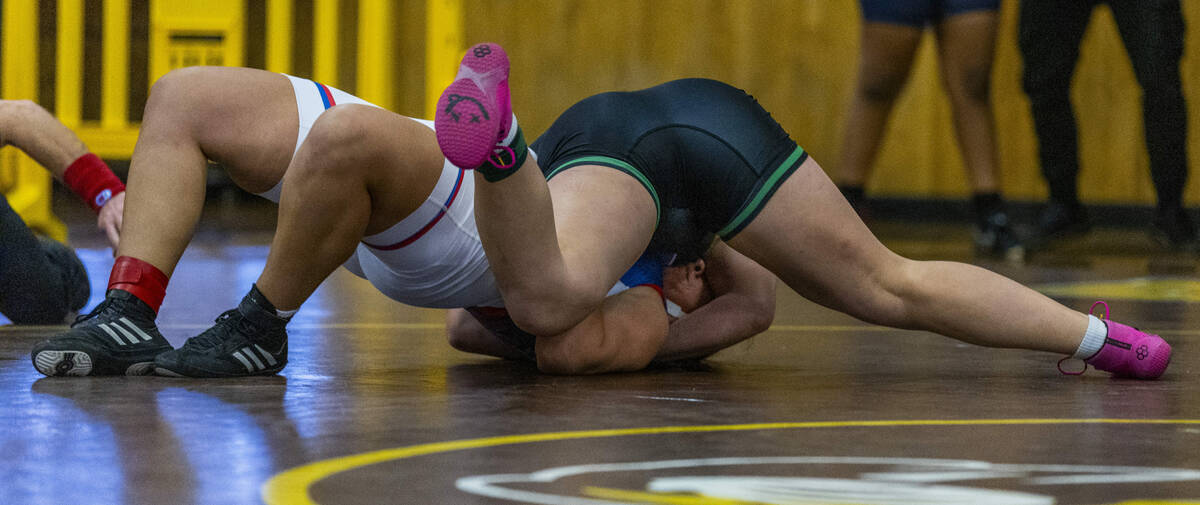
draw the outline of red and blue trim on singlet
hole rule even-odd
[[[368,243],[364,241],[363,244],[373,249],[380,250],[396,250],[408,246],[423,236],[439,222],[443,218],[454,201],[459,194],[464,178],[464,170],[459,169],[455,183],[451,193],[446,200],[437,214],[425,225],[417,231],[408,237],[398,242],[388,245],[381,246]]]
[[[334,97],[328,87],[315,81],[310,81],[315,84],[321,97],[324,107],[326,110],[336,105]]]

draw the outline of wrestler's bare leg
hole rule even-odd
[[[349,258],[362,237],[384,231],[416,210],[429,195],[441,174],[444,161],[431,129],[411,119],[371,106],[349,104],[332,107],[318,118],[284,176],[277,228],[264,271],[256,283],[260,291],[280,310],[296,310],[326,277]]]
[[[1002,276],[972,265],[940,261],[913,261],[892,253],[871,234],[816,162],[811,157],[784,182],[759,215],[728,244],[775,273],[795,291],[816,302],[868,322],[893,327],[931,331],[978,345],[1041,350],[1071,355],[1077,348],[1088,325],[1088,317]]]
[[[558,335],[575,326],[600,306],[608,290],[646,249],[656,224],[656,211],[653,200],[642,185],[632,177],[609,167],[581,166],[566,170],[547,182],[531,156],[517,173],[499,182],[487,182],[477,173],[475,195],[477,223],[484,248],[511,316],[519,326],[535,335]]]
[[[173,71],[159,79],[151,90],[130,168],[122,234],[118,255],[132,257],[149,263],[170,276],[192,235],[199,218],[205,195],[207,159],[220,163],[237,185],[250,192],[265,192],[278,182],[290,161],[297,137],[298,121],[295,97],[288,79],[279,74],[254,69],[213,67],[191,67]]]

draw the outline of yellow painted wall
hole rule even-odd
[[[466,42],[494,40],[507,46],[514,63],[513,91],[516,109],[532,132],[541,132],[563,107],[592,93],[613,89],[636,89],[677,77],[702,76],[728,81],[750,91],[828,171],[836,171],[841,129],[855,75],[859,30],[857,0],[466,0]],[[1077,112],[1081,133],[1081,197],[1092,202],[1148,203],[1154,201],[1142,131],[1140,92],[1107,6],[1096,10],[1084,42],[1073,91]],[[949,105],[940,88],[931,38],[924,43],[911,81],[898,105],[868,191],[885,195],[959,197],[967,194],[966,180],[951,128]],[[1046,192],[1039,170],[1028,102],[1020,86],[1021,60],[1016,43],[1017,0],[1004,0],[993,81],[1004,192],[1016,199],[1044,199]],[[1189,36],[1182,68],[1189,109],[1191,166],[1200,163],[1200,1],[1184,1]],[[1200,204],[1200,186],[1193,177],[1186,194],[1189,204]]]
[[[752,92],[828,171],[836,171],[843,120],[854,81],[860,28],[857,0],[462,0],[465,44],[488,40],[505,44],[514,62],[512,85],[515,106],[530,136],[538,134],[567,106],[593,93],[616,89],[637,89],[675,78],[701,76],[724,80]],[[1140,92],[1108,9],[1098,8],[1085,40],[1073,90],[1076,103],[1090,105],[1078,109],[1083,169],[1081,196],[1089,202],[1146,203],[1154,201],[1141,125]],[[932,40],[925,41],[909,86],[899,102],[868,190],[877,195],[962,197],[968,189],[951,127],[949,106],[940,88]],[[1021,62],[1016,43],[1017,0],[1004,0],[993,81],[1004,192],[1015,199],[1044,199],[1045,189],[1039,171],[1028,103],[1020,87]],[[392,56],[370,53],[360,60],[390,63],[391,94],[374,89],[401,114],[426,116],[426,21],[431,0],[395,0],[387,6],[394,30],[360,32],[356,42],[370,44],[373,38],[393,47]],[[245,2],[247,10],[287,7],[272,26],[286,26],[293,19],[310,19],[310,24],[258,40],[284,40],[297,45],[297,54],[314,51],[314,29],[307,9],[358,6],[337,16],[337,30],[353,30],[361,22],[352,13],[379,13],[380,0]],[[1189,104],[1191,165],[1200,164],[1200,54],[1200,0],[1184,0],[1185,16],[1191,24],[1182,69]],[[109,157],[120,157],[132,148],[134,130],[124,127],[121,101],[105,99],[106,118],[121,128],[97,129],[93,121],[80,125],[80,134],[94,149]],[[353,93],[357,83],[345,76],[381,75],[357,68],[361,51],[342,42],[336,51],[342,87]],[[260,59],[302,74],[323,66],[291,60],[292,51],[275,51]],[[134,12],[142,12],[148,0],[114,0],[104,5],[131,5]],[[1193,180],[1186,194],[1189,204],[1200,205],[1200,186]],[[247,55],[266,52],[247,36]],[[108,70],[114,82],[123,82],[125,72]],[[129,40],[130,45],[145,47],[146,40]],[[260,13],[245,19],[269,17]]]

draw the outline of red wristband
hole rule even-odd
[[[125,190],[125,186],[99,157],[89,152],[76,160],[64,171],[63,182],[87,204],[96,212],[113,197]]]

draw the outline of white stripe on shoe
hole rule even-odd
[[[126,326],[142,338],[143,341],[149,341],[153,338],[150,336],[135,325],[126,318],[122,317],[117,321],[125,323]]]
[[[259,351],[264,358],[266,359],[270,366],[274,367],[277,363],[277,360],[268,352],[266,351],[257,344],[254,344],[255,349]]]
[[[244,357],[240,351],[234,351],[233,356],[241,362],[247,370],[247,372],[251,372],[251,373],[255,371],[250,362]]]
[[[118,345],[126,345],[124,341],[112,330],[109,328],[107,323],[104,323],[97,326],[107,333],[116,341]]]
[[[254,352],[248,347],[243,347],[241,351],[243,353],[251,359],[258,368],[258,370],[262,370],[266,368],[266,367]]]
[[[130,344],[134,344],[138,343],[137,337],[132,334],[120,325],[115,323],[106,323],[109,324],[128,339]]]

